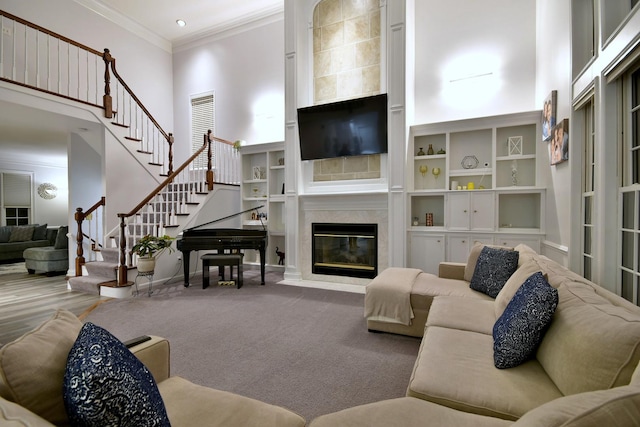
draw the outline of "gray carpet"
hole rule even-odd
[[[364,295],[275,284],[283,277],[281,273],[268,272],[265,286],[259,286],[259,273],[255,270],[244,271],[244,288],[212,286],[203,291],[199,276],[193,279],[191,287],[183,288],[182,283],[159,286],[150,298],[145,293],[133,299],[110,301],[99,306],[85,319],[105,328],[122,340],[146,334],[164,336],[171,342],[172,374],[181,376],[199,384],[236,393],[288,408],[310,420],[320,415],[353,406],[385,399],[404,396],[420,343],[420,339],[368,332],[363,315]]]

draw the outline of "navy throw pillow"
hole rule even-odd
[[[68,356],[63,385],[63,398],[66,410],[72,425],[77,426],[129,426],[133,427],[148,426],[170,426],[165,407],[153,376],[140,360],[120,341],[107,331],[89,322],[84,324]]]
[[[516,270],[518,266],[519,252],[514,250],[509,250],[485,246],[480,252],[472,278],[470,283],[470,287],[475,290],[486,294],[495,299],[507,281]]]
[[[536,351],[551,321],[558,304],[558,291],[547,282],[541,272],[536,272],[525,280],[494,325],[493,330],[494,346],[494,365],[498,368],[503,369],[518,366],[531,358]]]

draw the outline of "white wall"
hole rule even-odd
[[[216,136],[232,141],[240,139],[252,144],[284,140],[284,25],[281,19],[246,31],[201,41],[194,45],[182,47],[174,55],[174,100],[176,145],[190,140],[190,96],[211,91],[215,92],[215,106]],[[187,158],[183,149],[188,148],[186,144],[176,148],[181,159]]]
[[[537,109],[541,109],[544,100],[552,90],[557,90],[557,123],[565,118],[570,118],[572,109],[571,78],[571,9],[570,2],[559,2],[552,0],[538,0],[536,10],[537,19],[536,84],[535,103]],[[571,212],[571,169],[579,166],[571,158],[566,162],[545,168],[546,174],[543,178],[547,184],[546,241],[564,251],[570,244],[569,240],[572,223]],[[549,165],[549,150],[548,143],[542,143],[545,162]],[[545,254],[563,263],[567,261]]]
[[[536,58],[536,0],[489,0],[479,1],[457,0],[421,0],[415,2],[415,120],[408,125],[436,122],[533,110],[539,108],[535,100]],[[466,79],[471,76],[488,73],[492,75]]]
[[[25,162],[24,160],[15,158],[3,157],[0,161],[0,171],[10,173],[14,172],[27,173],[31,173],[33,177],[32,187],[33,189],[33,201],[32,222],[52,226],[66,225],[68,222],[68,207],[69,189],[67,183],[67,171],[66,164],[49,164]],[[37,195],[37,187],[44,182],[53,184],[58,188],[57,197],[53,199],[43,199]]]

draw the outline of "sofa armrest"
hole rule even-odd
[[[464,280],[464,275],[466,263],[451,262],[441,262],[439,265],[439,269],[438,276],[442,278],[455,279],[460,280]]]
[[[130,351],[150,370],[157,384],[165,380],[170,377],[170,349],[169,342],[164,338],[151,335],[151,339],[130,348]]]

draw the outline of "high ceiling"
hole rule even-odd
[[[140,0],[99,0],[107,7],[123,15],[164,39],[173,43],[240,25],[284,10],[284,0]],[[187,26],[179,27],[176,23],[178,19],[184,20]]]

